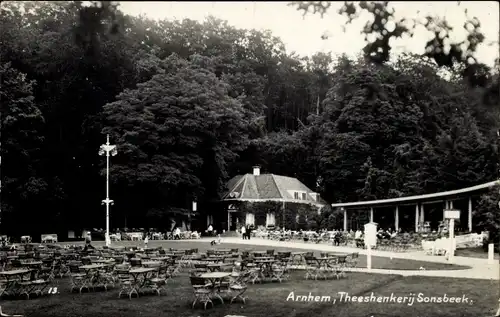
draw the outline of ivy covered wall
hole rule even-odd
[[[322,213],[318,215],[318,207],[305,204],[291,203],[285,203],[283,209],[283,202],[267,201],[263,202],[241,202],[235,205],[242,214],[251,213],[255,214],[255,227],[266,226],[266,218],[268,213],[275,213],[276,227],[284,228],[292,230],[314,230],[326,228],[327,229],[333,229],[337,223],[342,223],[342,218],[337,218],[343,216],[342,213],[337,213],[332,217],[331,209],[329,206],[322,208]]]

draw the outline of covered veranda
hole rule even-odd
[[[349,214],[349,210],[366,210],[369,214],[369,221],[376,222],[375,210],[385,213],[381,217],[393,218],[393,227],[397,232],[400,228],[400,224],[401,216],[400,209],[404,209],[407,213],[408,205],[414,207],[414,232],[420,232],[427,226],[426,213],[427,207],[431,205],[442,207],[442,215],[439,216],[444,222],[444,209],[459,209],[467,225],[467,230],[472,233],[473,227],[473,208],[477,197],[493,186],[500,184],[498,180],[470,187],[449,191],[430,194],[410,196],[379,200],[338,203],[332,204],[332,208],[340,208],[343,212],[343,227],[344,231],[348,230]],[[404,218],[409,218],[406,213]]]

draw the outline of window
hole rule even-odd
[[[298,192],[294,192],[294,199],[298,200],[299,198],[299,193]]]
[[[302,193],[302,200],[307,200],[307,194],[306,193]]]

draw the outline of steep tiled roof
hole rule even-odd
[[[262,174],[260,175],[246,174],[234,177],[227,184],[228,192],[221,198],[224,200],[274,200],[295,202],[321,204],[319,205],[326,203],[322,200],[318,201],[310,194],[315,193],[296,178],[295,178],[271,174]],[[299,199],[295,199],[294,194],[295,192],[306,193],[306,199],[302,201],[302,194]]]

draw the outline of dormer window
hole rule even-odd
[[[302,193],[302,200],[307,200],[307,194],[306,193]]]
[[[299,193],[298,192],[294,192],[294,198],[295,200],[299,200]]]

